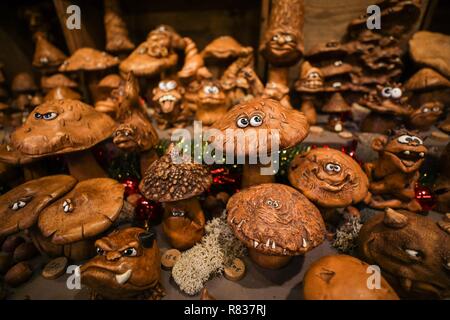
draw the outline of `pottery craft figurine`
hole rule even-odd
[[[160,267],[161,263],[160,253],[154,232],[145,230],[140,228],[131,227],[114,231],[110,234],[96,241],[95,244],[97,255],[88,261],[80,267],[81,283],[89,287],[92,291],[91,298],[96,299],[135,299],[158,300],[162,298],[165,294],[160,282],[160,277],[161,271]]]
[[[280,268],[288,263],[293,256],[304,254],[322,243],[325,237],[325,225],[318,209],[303,195],[291,187],[280,184],[268,183],[247,188],[233,195],[227,205],[227,220],[237,237],[248,247],[250,256],[254,262],[262,267],[272,269]]]
[[[164,215],[162,224],[164,233],[173,247],[180,250],[185,250],[191,247],[196,243],[200,241],[204,233],[205,221],[204,215],[197,197],[208,189],[212,183],[212,179],[211,175],[205,166],[190,161],[190,159],[179,159],[182,163],[174,163],[172,158],[179,156],[172,153],[176,148],[169,147],[169,151],[162,157],[149,166],[139,186],[142,193],[146,198],[164,203]]]
[[[131,51],[135,46],[128,36],[128,31],[125,23],[121,15],[120,8],[120,4],[118,0],[104,0],[103,2],[105,11],[104,16],[104,22],[106,37],[106,50],[110,52],[124,52]]]
[[[220,82],[216,81],[205,80],[200,87],[197,94],[197,110],[195,116],[197,120],[202,121],[203,126],[208,126],[212,125],[216,121],[218,121],[224,117],[228,110],[225,92],[220,84]]]
[[[234,156],[242,157],[251,155],[256,156],[260,154],[260,148],[269,155],[273,153],[272,146],[276,145],[280,150],[286,149],[294,146],[301,142],[308,134],[309,126],[303,113],[283,105],[278,101],[270,99],[257,98],[250,101],[235,106],[228,111],[225,116],[214,123],[212,127],[220,130],[226,138],[221,141],[213,141],[216,148],[223,151],[225,156],[228,151],[227,146],[230,140],[233,140],[233,150]],[[274,182],[274,175],[270,174],[262,174],[261,169],[274,170],[268,167],[268,163],[259,163],[253,164],[245,163],[243,167],[242,182],[243,188],[256,184]],[[242,141],[242,130],[244,134],[245,142]]]
[[[399,297],[386,280],[381,275],[380,287],[368,288],[368,279],[370,275],[370,265],[354,257],[347,255],[331,255],[320,258],[313,263],[306,272],[303,281],[303,295],[306,300],[399,300]]]
[[[394,208],[401,208],[413,211],[421,211],[422,208],[415,198],[414,188],[420,176],[419,169],[424,161],[428,150],[423,143],[423,139],[414,132],[401,129],[393,132],[388,136],[381,136],[374,139],[372,143],[372,147],[378,154],[378,161],[364,164],[364,169],[370,181],[369,190],[373,195],[369,205],[378,209],[382,209],[387,207]]]
[[[35,32],[34,37],[36,42],[35,51],[33,57],[32,65],[37,68],[43,71],[53,71],[57,69],[67,58],[65,54],[48,41],[47,36],[42,32]]]
[[[360,255],[364,261],[370,264],[375,264],[380,267],[385,277],[401,297],[410,298],[429,298],[433,299],[446,298],[450,297],[450,279],[448,275],[450,268],[450,220],[445,220],[436,222],[429,218],[406,211],[397,211],[388,208],[385,213],[378,214],[369,219],[363,226],[359,235],[358,242]]]

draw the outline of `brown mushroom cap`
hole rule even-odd
[[[60,65],[67,58],[65,54],[48,41],[45,36],[42,32],[38,32],[36,36],[36,46],[33,58],[32,66],[39,68],[47,68],[56,67]]]
[[[81,48],[77,50],[67,59],[63,62],[59,68],[59,72],[84,71],[93,71],[102,70],[118,65],[120,61],[119,58],[111,56],[108,53],[99,51],[92,48],[86,48]]]
[[[424,31],[417,31],[409,41],[410,54],[412,58],[416,63],[434,68],[447,77],[450,78],[450,36],[439,33]]]
[[[206,191],[210,186],[212,182],[212,178],[207,168],[200,164],[192,162],[173,163],[170,153],[168,153],[150,165],[147,170],[143,179],[140,184],[139,188],[145,197],[152,200],[162,202],[169,202],[188,199],[198,195]]]
[[[380,281],[381,287],[374,290],[369,288],[367,284],[370,273],[368,273],[369,264],[351,256],[345,255],[331,255],[320,258],[313,263],[307,271],[304,277],[303,284],[304,298],[307,300],[399,300],[399,297],[386,280],[382,276]]]
[[[118,74],[110,74],[101,79],[98,84],[98,88],[113,89],[118,88],[123,80]]]
[[[11,86],[12,91],[18,93],[38,90],[38,88],[31,74],[27,72],[20,72],[14,76]]]
[[[358,163],[349,156],[338,150],[327,148],[316,148],[306,153],[297,155],[290,164],[288,176],[290,182],[294,187],[298,189],[311,201],[321,206],[330,208],[341,207],[345,207],[363,200],[367,194],[369,182],[367,177]]]
[[[320,43],[312,47],[305,55],[308,59],[313,60],[319,60],[329,58],[336,58],[340,56],[346,55],[348,52],[347,48],[343,44],[338,41],[328,41],[330,42]]]
[[[205,58],[226,59],[238,57],[245,48],[237,41],[233,37],[229,36],[220,36],[212,41],[205,47],[201,53],[204,59]]]
[[[28,156],[37,158],[54,154],[61,154],[88,149],[98,143],[110,137],[116,125],[114,121],[108,116],[97,111],[92,107],[79,101],[67,99],[68,100],[52,100],[44,103],[35,108],[28,117],[24,124],[11,134],[11,143],[13,148]],[[45,119],[44,115],[50,116],[51,119]]]
[[[331,97],[326,104],[322,107],[322,111],[328,113],[342,113],[351,111],[351,107],[345,100],[341,94],[341,93],[337,92],[333,93]]]
[[[66,193],[74,187],[77,181],[72,176],[64,175],[53,175],[29,181],[11,190],[5,194],[0,196],[0,236],[8,235],[29,228],[34,225],[37,220],[40,213],[47,205]]]
[[[41,79],[41,88],[46,91],[58,87],[63,87],[74,88],[78,87],[78,84],[74,81],[63,74],[59,73],[47,77],[45,76],[44,75]]]
[[[440,88],[446,88],[450,87],[450,81],[440,74],[432,69],[428,68],[422,68],[417,72],[407,81],[405,85],[405,89],[410,90],[430,90]]]
[[[108,229],[118,217],[123,206],[124,186],[120,183],[113,179],[105,178],[96,178],[79,182],[72,190],[63,197],[59,199],[42,211],[38,221],[38,226],[42,233],[46,237],[51,237],[51,241],[55,244],[68,244],[95,236]]]
[[[1,145],[0,146],[0,162],[2,162],[15,165],[19,165],[27,164],[33,162],[34,158],[27,156],[16,150],[11,146],[7,144],[3,144]]]
[[[232,196],[227,205],[227,220],[237,237],[247,246],[265,254],[278,255],[297,255],[306,253],[323,242],[325,235],[325,224],[319,211],[308,199],[295,189],[286,185],[273,183],[266,183],[247,188]]]
[[[224,133],[223,146],[216,146],[226,151],[226,142],[231,139],[235,139],[235,155],[238,151],[238,135],[241,128],[248,135],[249,139],[246,139],[244,149],[245,155],[254,154],[262,147],[267,147],[267,152],[271,152],[271,146],[274,133],[270,130],[277,130],[280,142],[279,149],[285,149],[294,146],[302,141],[307,135],[309,131],[309,126],[304,114],[292,108],[289,108],[283,105],[278,101],[271,99],[257,98],[250,101],[239,104],[230,109],[223,118],[214,123],[212,127],[216,128]],[[254,129],[262,134],[265,132],[259,130],[265,129],[267,134],[266,139],[262,139],[261,136],[252,137],[250,129]],[[237,121],[243,117],[247,118],[249,125],[243,129],[238,126]],[[251,126],[250,121],[254,116],[258,116],[262,119],[262,123],[258,126]],[[233,129],[231,133],[226,132],[227,129]]]
[[[44,100],[45,103],[46,102],[52,100],[59,100],[66,99],[79,100],[82,96],[77,92],[67,87],[57,87],[52,89],[45,95]]]

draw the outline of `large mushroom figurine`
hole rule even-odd
[[[322,243],[325,237],[325,225],[318,209],[304,196],[299,192],[291,187],[280,184],[269,183],[250,187],[232,196],[227,205],[227,220],[235,234],[249,249],[249,253],[252,260],[261,267],[272,269],[280,268],[288,263],[293,256],[304,254]]]
[[[105,172],[97,163],[89,149],[98,143],[110,137],[117,124],[108,116],[95,110],[90,106],[76,100],[52,100],[42,104],[34,109],[23,125],[15,130],[11,135],[11,145],[0,152],[0,161],[16,164],[55,155],[65,155],[70,174],[79,180],[95,177],[107,176]]]
[[[273,161],[278,161],[272,157],[276,151],[271,149],[277,148],[280,150],[289,148],[294,146],[301,142],[308,134],[309,126],[304,114],[291,108],[286,107],[276,100],[260,98],[257,98],[235,106],[228,111],[225,116],[214,123],[212,127],[221,131],[223,139],[211,138],[212,142],[217,150],[221,150],[225,153],[232,152],[232,155],[238,157],[257,157],[264,153]],[[243,165],[242,188],[262,183],[273,182],[274,178],[273,169],[269,172],[263,172],[264,169],[268,169],[268,163],[263,163],[260,161],[254,164],[249,162]],[[228,153],[224,156],[231,156]]]
[[[184,250],[192,247],[195,243],[199,242],[204,233],[205,218],[199,202],[196,197],[207,190],[210,186],[212,182],[212,177],[206,167],[200,164],[188,161],[181,161],[181,163],[174,163],[172,158],[175,156],[171,151],[149,166],[145,175],[141,182],[139,187],[141,191],[146,198],[164,203],[164,207],[163,230],[171,245],[177,249]]]
[[[368,179],[363,170],[356,161],[344,153],[338,150],[326,148],[313,149],[306,153],[297,155],[291,162],[288,175],[290,183],[321,209],[324,216],[332,215],[335,208],[344,208],[359,203],[367,197],[369,183]]]

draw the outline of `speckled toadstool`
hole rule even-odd
[[[284,106],[276,100],[260,98],[257,98],[250,101],[237,105],[232,108],[220,119],[214,123],[212,127],[221,131],[224,139],[212,141],[216,149],[220,149],[225,153],[232,151],[235,156],[242,157],[246,156],[261,157],[263,152],[268,156],[272,156],[274,151],[272,148],[278,148],[278,150],[286,149],[294,146],[301,142],[308,134],[309,126],[304,114],[294,109]],[[268,164],[262,164],[260,160],[257,164],[245,163],[243,168],[242,183],[242,187],[246,187],[257,184],[268,182],[273,182],[274,177],[273,174],[262,174],[261,170]]]
[[[114,121],[106,115],[98,112],[88,105],[76,100],[51,100],[35,108],[23,125],[15,130],[11,135],[11,148],[0,152],[0,160],[7,162],[11,160],[10,152],[22,155],[13,157],[18,162],[22,160],[36,159],[59,154],[64,154],[71,174],[79,180],[107,175],[97,163],[88,149],[111,136],[116,125]]]
[[[183,250],[190,248],[196,243],[199,242],[204,233],[205,218],[199,202],[196,196],[206,191],[212,183],[212,179],[211,175],[205,166],[192,162],[173,163],[171,151],[149,166],[144,177],[139,186],[142,193],[146,198],[164,203],[164,209],[163,230],[172,246],[178,249]]]
[[[264,268],[277,269],[287,264],[293,256],[304,254],[322,243],[325,237],[325,225],[318,209],[304,196],[299,192],[291,187],[280,184],[269,183],[250,187],[235,194],[231,197],[227,205],[227,220],[236,235],[249,249],[250,256],[254,262]]]

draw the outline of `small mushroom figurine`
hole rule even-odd
[[[364,169],[369,179],[369,190],[372,195],[369,205],[374,208],[378,209],[391,208],[401,208],[416,212],[422,210],[421,206],[415,198],[415,186],[420,176],[419,169],[424,161],[428,150],[424,145],[423,140],[416,132],[401,129],[392,131],[389,136],[381,136],[374,139],[372,143],[372,149],[378,152],[378,158],[376,161],[364,164]]]
[[[341,151],[328,148],[313,149],[306,153],[298,155],[291,161],[288,175],[290,183],[299,190],[311,201],[321,208],[325,216],[329,212],[334,212],[333,208],[344,208],[359,203],[367,197],[369,181],[363,170],[355,160]]]
[[[225,93],[221,85],[218,81],[214,81],[206,80],[199,89],[197,96],[198,101],[197,102],[196,119],[202,122],[203,125],[208,126],[212,125],[216,121],[222,119],[228,111],[228,107]]]
[[[195,243],[199,242],[204,233],[205,222],[205,218],[199,202],[196,197],[207,190],[213,181],[211,175],[205,166],[188,160],[178,159],[175,164],[173,158],[179,156],[172,152],[172,147],[169,147],[169,151],[162,157],[151,164],[148,168],[141,182],[139,187],[142,193],[146,198],[164,203],[163,230],[169,241],[172,246],[177,249],[184,250],[192,247]]]
[[[358,241],[359,253],[363,260],[370,264],[375,264],[379,266],[387,280],[393,285],[400,297],[415,298],[441,299],[450,297],[450,279],[449,275],[450,265],[450,219],[436,222],[429,218],[404,210],[398,211],[388,208],[384,212],[371,217],[363,226],[359,234]]]
[[[344,128],[344,124],[343,117],[351,111],[351,107],[345,100],[341,93],[337,92],[333,93],[328,102],[322,107],[322,112],[330,114],[327,125],[330,130],[337,132],[342,132]]]
[[[251,259],[262,268],[277,269],[287,264],[293,256],[304,254],[322,243],[325,237],[325,225],[318,209],[304,196],[299,192],[291,187],[282,184],[268,183],[247,188],[233,195],[227,205],[227,220],[237,238],[241,240],[248,248]]]
[[[85,263],[80,267],[81,283],[89,287],[92,291],[92,298],[97,299],[135,299],[158,300],[164,296],[164,291],[160,283],[161,263],[160,253],[154,232],[145,230],[141,228],[130,227],[123,229],[114,231],[110,234],[96,241],[95,244],[97,255]]]
[[[271,155],[276,151],[271,149],[279,148],[279,150],[290,148],[301,142],[307,136],[309,128],[306,118],[303,113],[283,105],[278,101],[270,99],[258,98],[235,106],[228,111],[225,116],[215,122],[212,127],[221,131],[225,139],[219,139],[212,142],[216,148],[225,152],[233,152],[234,156],[240,157],[251,156],[255,157],[264,153]],[[262,164],[261,160],[255,164],[249,163],[245,163],[243,168],[242,183],[243,188],[261,183],[274,182],[273,168],[270,172],[261,172],[265,169],[268,169],[267,164]]]

